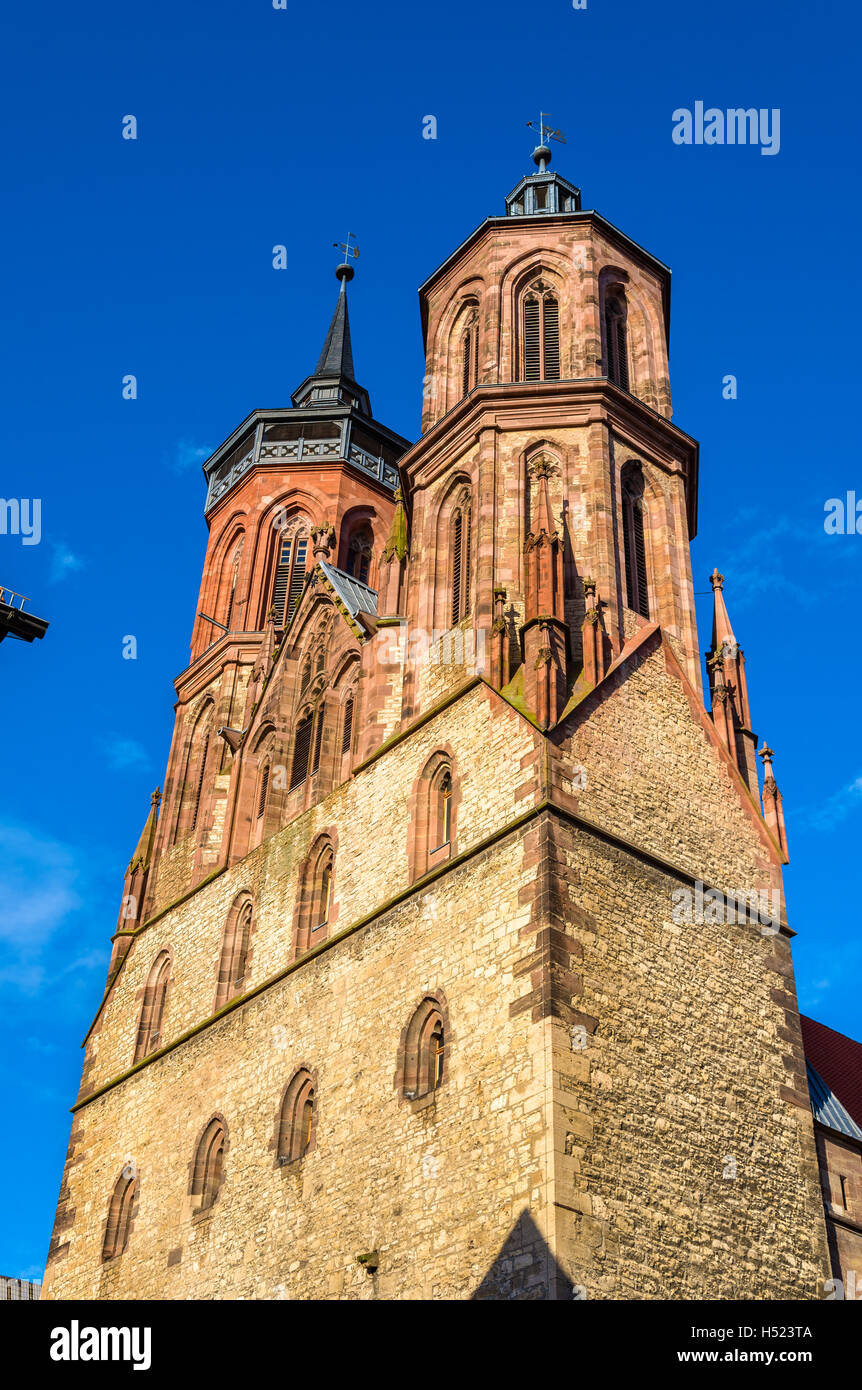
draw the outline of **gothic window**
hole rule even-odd
[[[266,807],[270,770],[270,763],[266,762],[262,770],[259,782],[257,805],[257,820],[263,817]]]
[[[363,584],[368,584],[370,576],[370,570],[373,545],[373,534],[370,526],[366,523],[357,529],[351,536],[349,541],[345,563],[346,572]]]
[[[302,593],[305,580],[308,545],[308,536],[302,532],[277,538],[277,551],[271,603],[275,610],[275,625],[280,628],[288,626]]]
[[[401,1086],[402,1093],[407,1099],[414,1100],[431,1095],[439,1089],[444,1080],[445,1036],[445,1024],[440,1003],[433,995],[425,997],[414,1012],[404,1035]]]
[[[136,1186],[136,1179],[125,1169],[116,1183],[110,1201],[102,1252],[102,1263],[123,1254],[128,1245]]]
[[[351,752],[352,740],[355,698],[352,692],[343,703],[341,751],[342,755]]]
[[[435,804],[434,809],[436,814],[437,830],[434,848],[450,843],[451,835],[451,812],[452,782],[451,773],[446,768],[435,789]]]
[[[474,314],[471,318],[462,336],[461,343],[461,377],[462,395],[466,395],[477,385],[478,373],[478,317]]]
[[[628,606],[645,618],[649,618],[649,605],[644,524],[644,481],[642,471],[638,465],[627,465],[623,470],[621,482],[622,498],[622,517],[627,599]]]
[[[227,598],[223,621],[225,627],[230,631],[235,608],[235,602],[240,563],[242,554],[244,538],[241,536],[228,562],[227,588]]]
[[[313,721],[313,712],[310,712],[296,724],[289,790],[294,790],[305,781],[308,774],[309,756],[310,752]]]
[[[226,1136],[224,1124],[218,1117],[214,1117],[207,1126],[198,1145],[193,1164],[192,1181],[192,1196],[199,1198],[198,1211],[204,1211],[212,1207],[218,1197],[222,1182],[224,1158],[226,1145]]]
[[[215,1008],[219,1009],[243,990],[248,965],[253,919],[253,902],[247,895],[240,895],[231,908],[224,931],[220,960]]]
[[[283,1165],[301,1160],[313,1146],[316,1116],[314,1081],[307,1069],[301,1068],[295,1074],[285,1092],[279,1119],[278,1162]]]
[[[322,700],[317,707],[314,741],[310,772],[313,777],[319,771],[325,716],[325,704]]]
[[[211,743],[212,704],[208,702],[195,721],[189,742],[174,829],[175,842],[186,832],[195,830],[201,818],[203,797],[210,759]]]
[[[522,305],[522,339],[520,380],[560,380],[559,305],[556,294],[540,280],[527,292]]]
[[[409,806],[410,821],[408,847],[412,880],[420,877],[455,854],[456,826],[456,785],[450,755],[441,749],[429,758],[414,785]]]
[[[629,378],[625,297],[621,292],[606,294],[604,314],[606,375],[611,381],[628,390]]]
[[[324,834],[316,840],[301,870],[295,920],[296,944],[297,953],[302,953],[325,938],[327,934],[323,929],[330,925],[334,914],[334,876],[335,848],[328,835]]]
[[[156,957],[147,978],[139,1021],[134,1057],[135,1063],[160,1046],[162,1032],[162,1020],[168,985],[170,959],[168,951],[163,951]]]
[[[465,493],[459,501],[452,514],[450,532],[450,619],[453,627],[470,614],[471,608],[470,577],[471,549],[471,520],[472,510],[469,494]]]

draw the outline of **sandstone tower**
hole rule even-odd
[[[781,802],[765,746],[762,802],[743,659],[730,624],[718,571],[705,712],[689,553],[696,526],[698,445],[672,421],[668,372],[669,270],[582,201],[540,144],[535,169],[421,287],[426,369],[421,438],[413,445],[378,422],[353,367],[344,257],[336,309],[316,368],[284,408],[253,411],[206,464],[209,543],[166,775],[128,869],[105,994],[90,1029],[43,1294],[55,1298],[816,1298],[829,1264],[780,873],[787,854]]]

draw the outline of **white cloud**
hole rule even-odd
[[[74,554],[63,542],[55,542],[51,544],[53,551],[48,583],[57,583],[85,567],[84,559]]]
[[[150,766],[150,757],[143,745],[133,739],[117,734],[109,734],[99,739],[99,745],[106,758],[109,768],[114,771],[121,771],[133,768],[142,768]]]
[[[214,451],[210,448],[197,445],[186,439],[182,439],[175,445],[172,462],[174,468],[178,471],[185,471],[194,467],[199,467]]]

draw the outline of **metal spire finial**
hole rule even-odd
[[[336,268],[336,277],[341,281],[348,281],[353,278],[354,270],[351,261],[357,259],[360,253],[358,246],[351,246],[351,238],[355,238],[355,234],[348,232],[346,241],[342,243],[333,243],[334,247],[344,252],[344,259]]]
[[[539,142],[533,153],[534,162],[539,166],[539,172],[543,174],[551,159],[551,150],[546,141],[553,139],[560,143],[566,143],[566,138],[561,130],[552,128],[550,113],[541,112],[537,122],[531,121],[527,122],[527,126],[538,132]]]

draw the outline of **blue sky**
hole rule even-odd
[[[350,300],[357,372],[382,422],[416,438],[423,369],[416,288],[531,168],[528,122],[542,106],[568,134],[555,165],[583,189],[583,199],[673,268],[671,375],[676,423],[701,441],[700,529],[693,551],[702,646],[710,634],[709,572],[718,564],[737,636],[746,653],[755,729],[775,749],[793,859],[786,878],[801,1008],[833,1027],[862,1038],[856,849],[862,824],[862,763],[857,718],[862,652],[851,617],[862,570],[862,535],[825,535],[824,502],[862,487],[858,445],[844,420],[858,377],[858,12],[850,6],[732,1],[709,9],[674,0],[650,5],[593,0],[576,12],[569,0],[400,6],[224,4],[185,0],[124,7],[97,3],[7,8],[0,30],[7,61],[0,100],[4,131],[3,306],[0,364],[3,496],[42,499],[41,543],[0,534],[0,581],[25,592],[51,626],[41,645],[2,644],[5,731],[0,814],[0,1001],[7,1043],[0,1057],[0,1093],[13,1140],[0,1148],[0,1273],[38,1276],[44,1262],[82,1057],[78,1049],[101,993],[126,865],[164,768],[172,724],[173,677],[185,666],[205,540],[201,462],[253,408],[283,405],[314,364],[335,298],[332,241],[357,232],[362,253]],[[780,108],[781,150],[673,144],[672,111],[700,100],[716,107]],[[272,270],[273,245],[288,247],[288,270]],[[138,377],[138,400],[122,400],[122,377]],[[137,116],[138,140],[120,138],[124,115]],[[422,116],[437,116],[438,139],[422,140]],[[738,400],[721,398],[726,374],[738,377]],[[138,660],[122,659],[127,634],[137,637]]]

